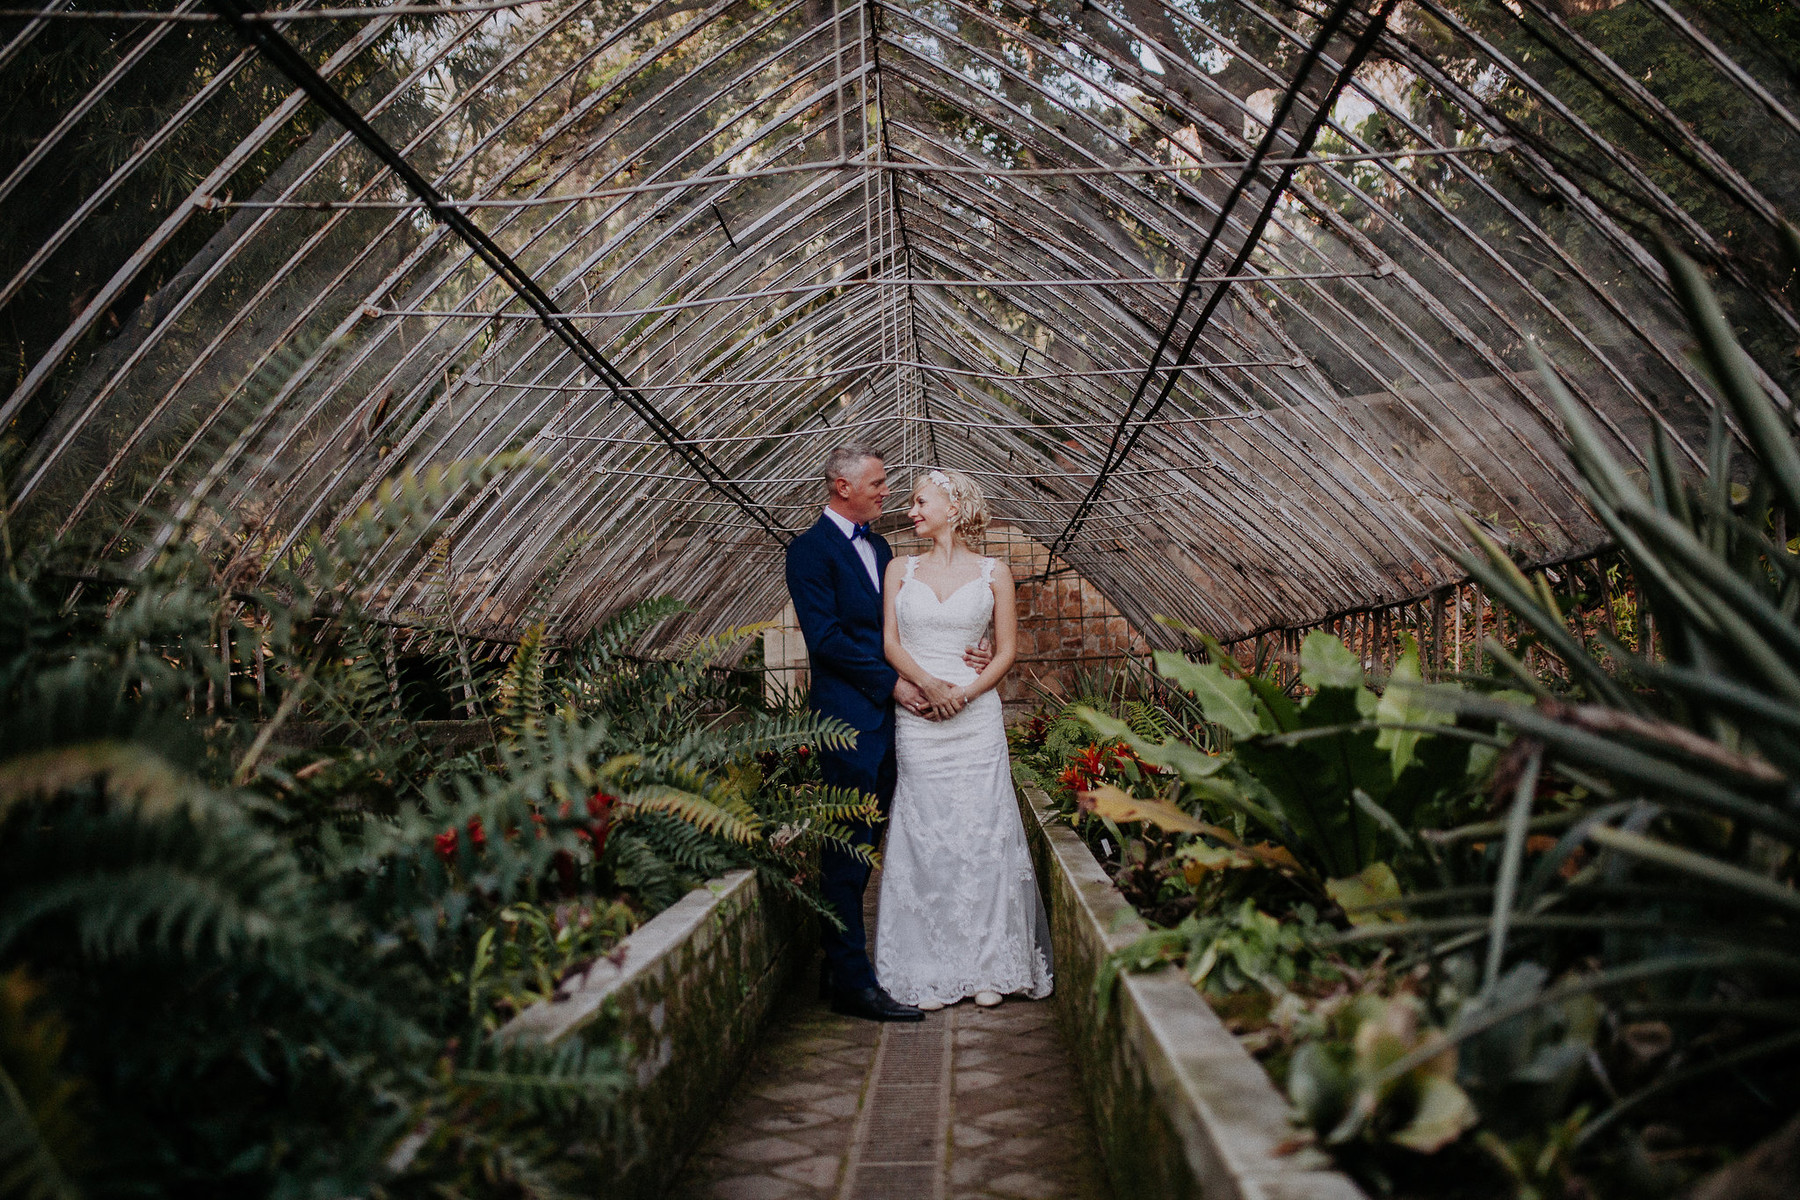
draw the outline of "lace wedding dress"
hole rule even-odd
[[[953,1003],[983,990],[1041,998],[1053,989],[1048,924],[1036,884],[1012,782],[1000,696],[990,689],[949,720],[934,722],[898,709],[896,735],[898,775],[883,860],[877,924],[875,968],[882,985],[897,1001]],[[895,603],[900,643],[924,669],[952,684],[969,684],[977,674],[961,658],[966,647],[980,641],[992,620],[994,559],[984,559],[981,575],[940,600],[928,584],[914,579],[917,558],[908,558]]]

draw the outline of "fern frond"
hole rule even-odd
[[[740,848],[721,841],[679,818],[663,813],[642,813],[634,820],[631,827],[646,847],[665,863],[702,879],[716,877],[742,864]]]
[[[544,684],[545,624],[540,620],[529,625],[523,633],[518,647],[496,688],[494,707],[502,736],[516,742],[541,734],[546,701]]]
[[[390,543],[417,544],[444,515],[453,500],[467,489],[484,487],[504,474],[517,469],[542,469],[542,461],[535,456],[520,454],[500,454],[484,460],[462,460],[407,470],[381,484],[374,496],[343,521],[329,538],[315,535],[313,557],[317,566],[328,571],[332,583],[345,588],[361,577],[381,550]]]
[[[696,640],[683,649],[679,656],[681,662],[709,667],[725,653],[742,641],[776,627],[776,622],[762,622],[740,626],[731,627],[716,634]]]
[[[663,785],[654,785],[634,791],[623,797],[615,809],[615,820],[622,820],[639,813],[658,812],[675,816],[702,831],[744,845],[756,839],[759,829],[753,816],[749,819],[699,794]]]
[[[549,623],[551,605],[556,592],[578,555],[591,541],[591,535],[579,533],[564,539],[549,563],[533,585],[524,608],[524,619],[527,624]]]
[[[689,890],[690,884],[686,877],[657,852],[649,842],[636,831],[629,829],[616,832],[608,843],[607,857],[615,877],[621,884],[634,890],[646,904],[654,908],[662,908],[674,903]]]
[[[766,820],[792,823],[807,820],[850,823],[868,823],[878,818],[879,810],[874,798],[851,788],[802,787],[778,789],[765,796],[760,808]]]
[[[672,597],[664,596],[649,599],[630,606],[609,618],[580,642],[571,655],[570,662],[588,670],[597,671],[609,664],[650,627],[673,615],[689,611],[689,605]]]
[[[0,820],[4,820],[14,804],[31,799],[45,798],[102,780],[113,800],[128,803],[145,819],[167,818],[205,804],[205,794],[193,787],[193,781],[158,754],[143,746],[117,741],[93,741],[23,755],[0,762]]]
[[[473,1056],[470,1065],[454,1069],[453,1080],[459,1085],[479,1090],[505,1106],[542,1118],[567,1118],[587,1109],[607,1105],[623,1093],[629,1082],[612,1047],[591,1048],[577,1037],[553,1045],[521,1040],[486,1041]]]
[[[803,846],[822,846],[829,845],[848,856],[867,865],[874,866],[879,864],[878,852],[872,847],[855,841],[855,832],[849,826],[822,819],[812,818],[799,828],[795,842]]]
[[[1153,706],[1141,701],[1134,700],[1127,702],[1125,709],[1126,721],[1138,736],[1151,740],[1160,742],[1168,738],[1168,730],[1164,722],[1162,714]]]
[[[814,713],[795,714],[759,714],[750,720],[697,732],[670,750],[679,749],[690,757],[699,757],[703,746],[710,761],[726,761],[745,757],[762,750],[780,750],[803,744],[830,750],[847,750],[855,744],[857,731],[846,722]]]

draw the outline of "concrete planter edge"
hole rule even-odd
[[[1116,1194],[1220,1200],[1367,1200],[1362,1191],[1317,1148],[1279,1153],[1295,1136],[1286,1101],[1265,1072],[1176,968],[1122,976],[1105,1014],[1093,984],[1099,967],[1109,954],[1139,938],[1149,928],[1107,876],[1084,843],[1057,815],[1041,788],[1021,786],[1019,796],[1039,882],[1050,916],[1056,956],[1058,1016],[1072,1045]]]

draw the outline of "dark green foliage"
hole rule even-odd
[[[1703,477],[1683,479],[1666,444],[1653,445],[1647,480],[1634,477],[1614,457],[1548,364],[1540,364],[1590,501],[1636,579],[1667,656],[1652,662],[1605,638],[1596,652],[1569,631],[1543,576],[1528,579],[1475,525],[1462,565],[1521,619],[1567,672],[1562,695],[1492,641],[1486,649],[1525,691],[1487,694],[1417,684],[1397,688],[1414,714],[1492,725],[1508,742],[1491,779],[1495,819],[1419,835],[1444,883],[1383,900],[1378,917],[1334,940],[1395,943],[1418,971],[1366,991],[1372,1012],[1402,1012],[1420,1029],[1366,1062],[1360,1032],[1320,1030],[1320,1050],[1293,1056],[1289,1089],[1317,1130],[1375,1185],[1408,1164],[1374,1145],[1394,1123],[1351,1121],[1318,1097],[1360,1095],[1369,1118],[1436,1064],[1455,1062],[1454,1085],[1473,1107],[1462,1117],[1447,1074],[1436,1085],[1440,1135],[1480,1118],[1475,1140],[1519,1197],[1578,1187],[1605,1197],[1675,1194],[1701,1169],[1775,1131],[1800,1102],[1792,1081],[1800,1043],[1800,957],[1793,952],[1800,865],[1800,678],[1800,548],[1788,535],[1800,513],[1800,445],[1731,334],[1697,267],[1666,247],[1663,255],[1708,367],[1756,462],[1748,486],[1732,484],[1732,444],[1719,421]],[[1652,1127],[1661,1144],[1685,1147],[1678,1158],[1659,1163],[1644,1139]]]
[[[848,733],[814,719],[775,714],[725,721],[715,660],[736,634],[697,645],[668,661],[627,657],[623,651],[675,605],[659,600],[625,613],[580,646],[553,655],[540,618],[498,681],[466,672],[454,627],[438,630],[439,669],[492,717],[497,737],[457,755],[436,749],[390,668],[387,633],[357,603],[357,569],[391,545],[429,543],[436,515],[514,462],[405,475],[331,537],[308,536],[260,592],[221,593],[180,520],[144,573],[79,584],[46,568],[54,550],[0,562],[0,979],[10,991],[0,1062],[0,1175],[9,1196],[553,1196],[563,1187],[559,1147],[633,1137],[611,1114],[625,1081],[617,1048],[497,1046],[490,1032],[507,1013],[703,878],[755,864],[774,885],[805,898],[810,849],[864,811],[858,799],[766,783],[750,756],[842,741]],[[554,932],[494,966],[494,943],[531,910]],[[260,643],[271,688],[259,702],[241,666]],[[284,747],[284,731],[304,723],[318,749]]]

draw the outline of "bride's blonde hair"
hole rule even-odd
[[[989,515],[984,494],[975,481],[961,471],[944,468],[932,468],[921,477],[921,482],[929,482],[945,492],[957,512],[952,524],[955,533],[973,548],[979,545],[989,522]]]

